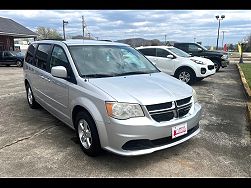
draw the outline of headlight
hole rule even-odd
[[[198,64],[206,65],[204,64],[207,64],[203,62],[198,60],[193,59],[189,59]]]
[[[221,59],[225,59],[224,60],[228,59],[228,55],[222,55]]]
[[[193,93],[192,91],[193,95],[194,103],[198,102],[196,91],[193,89]]]
[[[144,115],[144,114],[140,105],[138,104],[125,103],[113,102],[106,102],[106,106],[107,112],[109,116],[114,118],[123,120],[135,117],[143,117]]]

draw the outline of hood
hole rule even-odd
[[[208,51],[204,51],[208,54],[212,54],[211,55],[222,57],[221,56],[225,54],[225,53],[217,51],[210,50],[206,50]]]
[[[93,85],[102,90],[119,102],[138,103],[142,105],[146,105],[162,103],[182,99],[187,97],[192,96],[192,87],[177,79],[164,73],[159,72],[161,73],[146,74],[125,76],[100,78],[90,79],[89,78],[89,82]]]
[[[214,65],[214,64],[210,59],[196,56],[191,56],[193,57],[189,57],[189,59],[192,59],[204,62],[205,63],[208,65]]]

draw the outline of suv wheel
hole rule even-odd
[[[89,156],[93,156],[92,157],[96,156],[100,154],[101,150],[100,142],[97,129],[94,121],[90,115],[82,111],[77,114],[75,122],[77,136],[80,142],[81,147],[84,152],[85,153]]]
[[[184,68],[180,70],[179,70],[176,75],[175,77],[180,80],[188,84],[190,84],[194,83],[195,79],[195,75],[190,69]]]
[[[17,60],[16,64],[18,67],[22,67],[23,65],[22,61],[18,60]]]
[[[31,108],[33,109],[38,108],[39,105],[38,104],[35,100],[35,98],[34,98],[32,90],[29,84],[26,85],[26,90],[27,100],[30,107]]]
[[[216,72],[218,72],[220,68],[220,63],[217,61],[215,61],[213,62],[216,70]]]

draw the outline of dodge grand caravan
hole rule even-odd
[[[90,156],[96,156],[104,149],[120,155],[129,156],[140,155],[149,153],[176,145],[189,139],[200,132],[199,121],[201,117],[201,107],[197,100],[196,93],[190,86],[179,80],[159,71],[155,66],[138,51],[127,45],[113,42],[76,40],[64,41],[43,40],[33,42],[29,47],[27,51],[23,68],[24,70],[24,80],[27,96],[28,105],[32,108],[37,108],[38,104],[76,131],[81,147],[86,154]]]

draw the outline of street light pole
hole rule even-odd
[[[63,19],[63,32],[64,40],[66,40],[65,33],[65,24],[69,23],[67,22],[69,21],[64,21]]]
[[[218,45],[219,35],[220,25],[220,21],[224,19],[225,17],[225,15],[221,15],[221,19],[218,14],[217,16],[215,16],[218,21],[219,19],[218,29],[217,40],[216,51],[218,49]]]
[[[222,42],[222,48],[224,48],[224,42],[223,44],[224,40],[224,35],[225,31],[222,31],[223,35]]]

